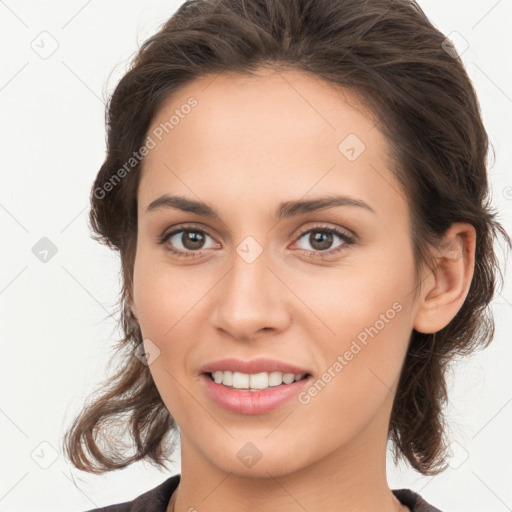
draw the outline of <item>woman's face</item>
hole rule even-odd
[[[280,475],[304,468],[327,456],[357,459],[363,450],[368,454],[384,453],[391,408],[416,313],[413,255],[409,231],[410,215],[401,187],[391,171],[386,140],[370,118],[356,107],[355,97],[320,80],[295,71],[261,73],[257,78],[225,74],[194,81],[165,103],[152,122],[138,194],[138,236],[134,271],[133,310],[141,327],[154,380],[164,402],[180,427],[183,462],[209,464],[227,472],[243,475]],[[247,361],[265,358],[295,366],[311,375],[306,379],[256,392],[229,389],[203,373],[203,366],[225,358]],[[279,366],[240,373],[264,373],[250,384],[266,386],[269,372]],[[191,202],[206,204],[216,215],[189,209]],[[341,197],[347,198],[318,209],[318,202]],[[247,388],[245,377],[237,375],[236,384]],[[284,390],[290,396],[279,402],[274,398]],[[181,201],[163,200],[162,196],[185,198]]]

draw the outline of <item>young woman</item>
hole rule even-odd
[[[488,143],[474,90],[458,57],[414,2],[403,0],[197,0],[186,2],[158,33],[146,41],[113,94],[108,109],[108,152],[91,191],[91,223],[98,239],[121,253],[123,282],[121,319],[125,335],[118,346],[119,370],[67,430],[64,449],[73,464],[81,470],[98,473],[122,468],[143,459],[165,468],[179,433],[182,472],[132,501],[97,510],[204,511],[437,511],[410,489],[389,489],[386,477],[386,448],[391,441],[396,462],[401,456],[423,475],[435,475],[447,467],[443,410],[446,397],[445,372],[452,358],[489,344],[494,326],[488,306],[494,294],[498,267],[493,242],[499,232],[511,244],[489,204],[486,159]],[[127,431],[135,452],[125,453],[119,439]]]

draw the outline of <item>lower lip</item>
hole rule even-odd
[[[229,411],[241,414],[258,414],[265,413],[278,408],[287,401],[296,396],[309,382],[312,376],[305,378],[290,384],[270,387],[264,390],[258,391],[248,391],[235,389],[219,384],[212,380],[208,374],[202,374],[201,378],[206,388],[207,392],[215,403],[221,407]]]

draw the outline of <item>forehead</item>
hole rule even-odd
[[[244,206],[270,201],[302,197],[307,194],[314,196],[336,192],[365,197],[365,201],[375,204],[377,210],[404,200],[399,185],[390,170],[392,164],[387,141],[377,127],[374,120],[349,91],[302,72],[301,71],[260,71],[256,77],[231,73],[206,76],[189,83],[165,101],[152,121],[148,134],[155,144],[145,158],[139,189],[139,204],[146,205],[163,193],[179,193],[197,196],[219,204],[239,200]]]

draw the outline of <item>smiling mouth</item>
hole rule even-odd
[[[312,375],[308,373],[300,374],[285,374],[281,372],[261,372],[257,374],[246,374],[241,372],[221,371],[203,373],[212,381],[216,383],[235,390],[257,392],[277,388],[281,388],[309,378]]]

